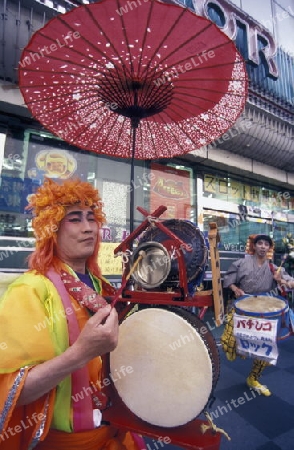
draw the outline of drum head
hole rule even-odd
[[[281,313],[288,308],[287,304],[283,298],[267,295],[246,295],[248,296],[243,296],[234,302],[234,305],[237,313],[254,316],[261,317],[261,316],[268,317],[275,316]]]
[[[210,397],[219,375],[219,354],[212,335],[202,322],[190,313],[176,309],[148,308],[135,313],[126,318],[120,326],[119,341],[117,348],[110,355],[110,365],[111,377],[119,395],[127,407],[138,417],[152,425],[167,427],[175,427],[185,424],[198,416],[204,409]],[[116,376],[122,373],[122,367],[125,368],[125,376]],[[185,319],[191,319],[191,323]]]
[[[183,254],[187,275],[188,282],[196,279],[199,274],[201,274],[207,262],[208,252],[205,242],[204,236],[198,228],[190,222],[183,220],[170,219],[162,222],[164,226],[176,235],[180,239],[191,247],[191,251],[183,249],[177,250],[174,244],[174,240],[171,238],[163,231],[157,227],[151,227],[146,230],[139,242],[139,245],[144,242],[153,241],[160,242],[169,252],[171,259],[171,268],[166,281],[175,281],[179,279],[178,256],[177,252],[179,251]]]

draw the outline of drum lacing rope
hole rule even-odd
[[[207,419],[209,424],[208,425],[203,423],[202,425],[201,423],[201,430],[203,434],[207,431],[210,430],[211,430],[216,433],[217,432],[224,434],[225,437],[230,441],[231,439],[229,435],[224,431],[224,429],[218,427],[214,424],[212,419],[208,412],[204,412],[204,416],[205,415]]]
[[[146,219],[147,219],[151,226],[152,227],[154,227],[154,224],[157,222],[163,221],[159,218],[157,218],[150,215],[148,215]]]
[[[127,264],[129,261],[131,257],[131,252],[128,248],[125,252],[121,251],[116,254],[115,257],[121,256],[122,258],[123,263]]]

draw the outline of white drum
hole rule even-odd
[[[192,314],[179,308],[147,308],[133,314],[126,318],[120,326],[118,347],[110,354],[110,370],[115,387],[124,404],[138,417],[152,425],[167,427],[176,427],[187,423],[195,418],[202,412],[209,400],[219,375],[219,354],[213,336],[203,322]]]

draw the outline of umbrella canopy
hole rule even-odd
[[[57,16],[35,33],[24,50],[19,65],[19,84],[24,99],[33,116],[46,128],[64,140],[82,149],[117,157],[145,159],[168,158],[198,149],[217,139],[231,127],[242,112],[246,101],[247,83],[245,64],[234,44],[215,24],[183,7],[162,3],[156,0],[138,0],[133,2],[121,0],[103,0],[93,4],[81,6],[65,14]]]

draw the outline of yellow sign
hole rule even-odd
[[[57,150],[45,150],[38,152],[35,158],[36,165],[38,169],[43,170],[46,177],[53,178],[67,179],[71,177],[76,170],[77,166],[77,162],[73,155],[66,151],[62,150]]]
[[[204,180],[204,189],[206,192],[215,193],[216,193],[216,188],[217,178],[211,175],[205,175]]]
[[[114,257],[114,249],[120,244],[116,243],[110,243],[104,242],[100,244],[98,262],[100,268],[103,276],[110,275],[122,275],[122,260],[121,256]]]

